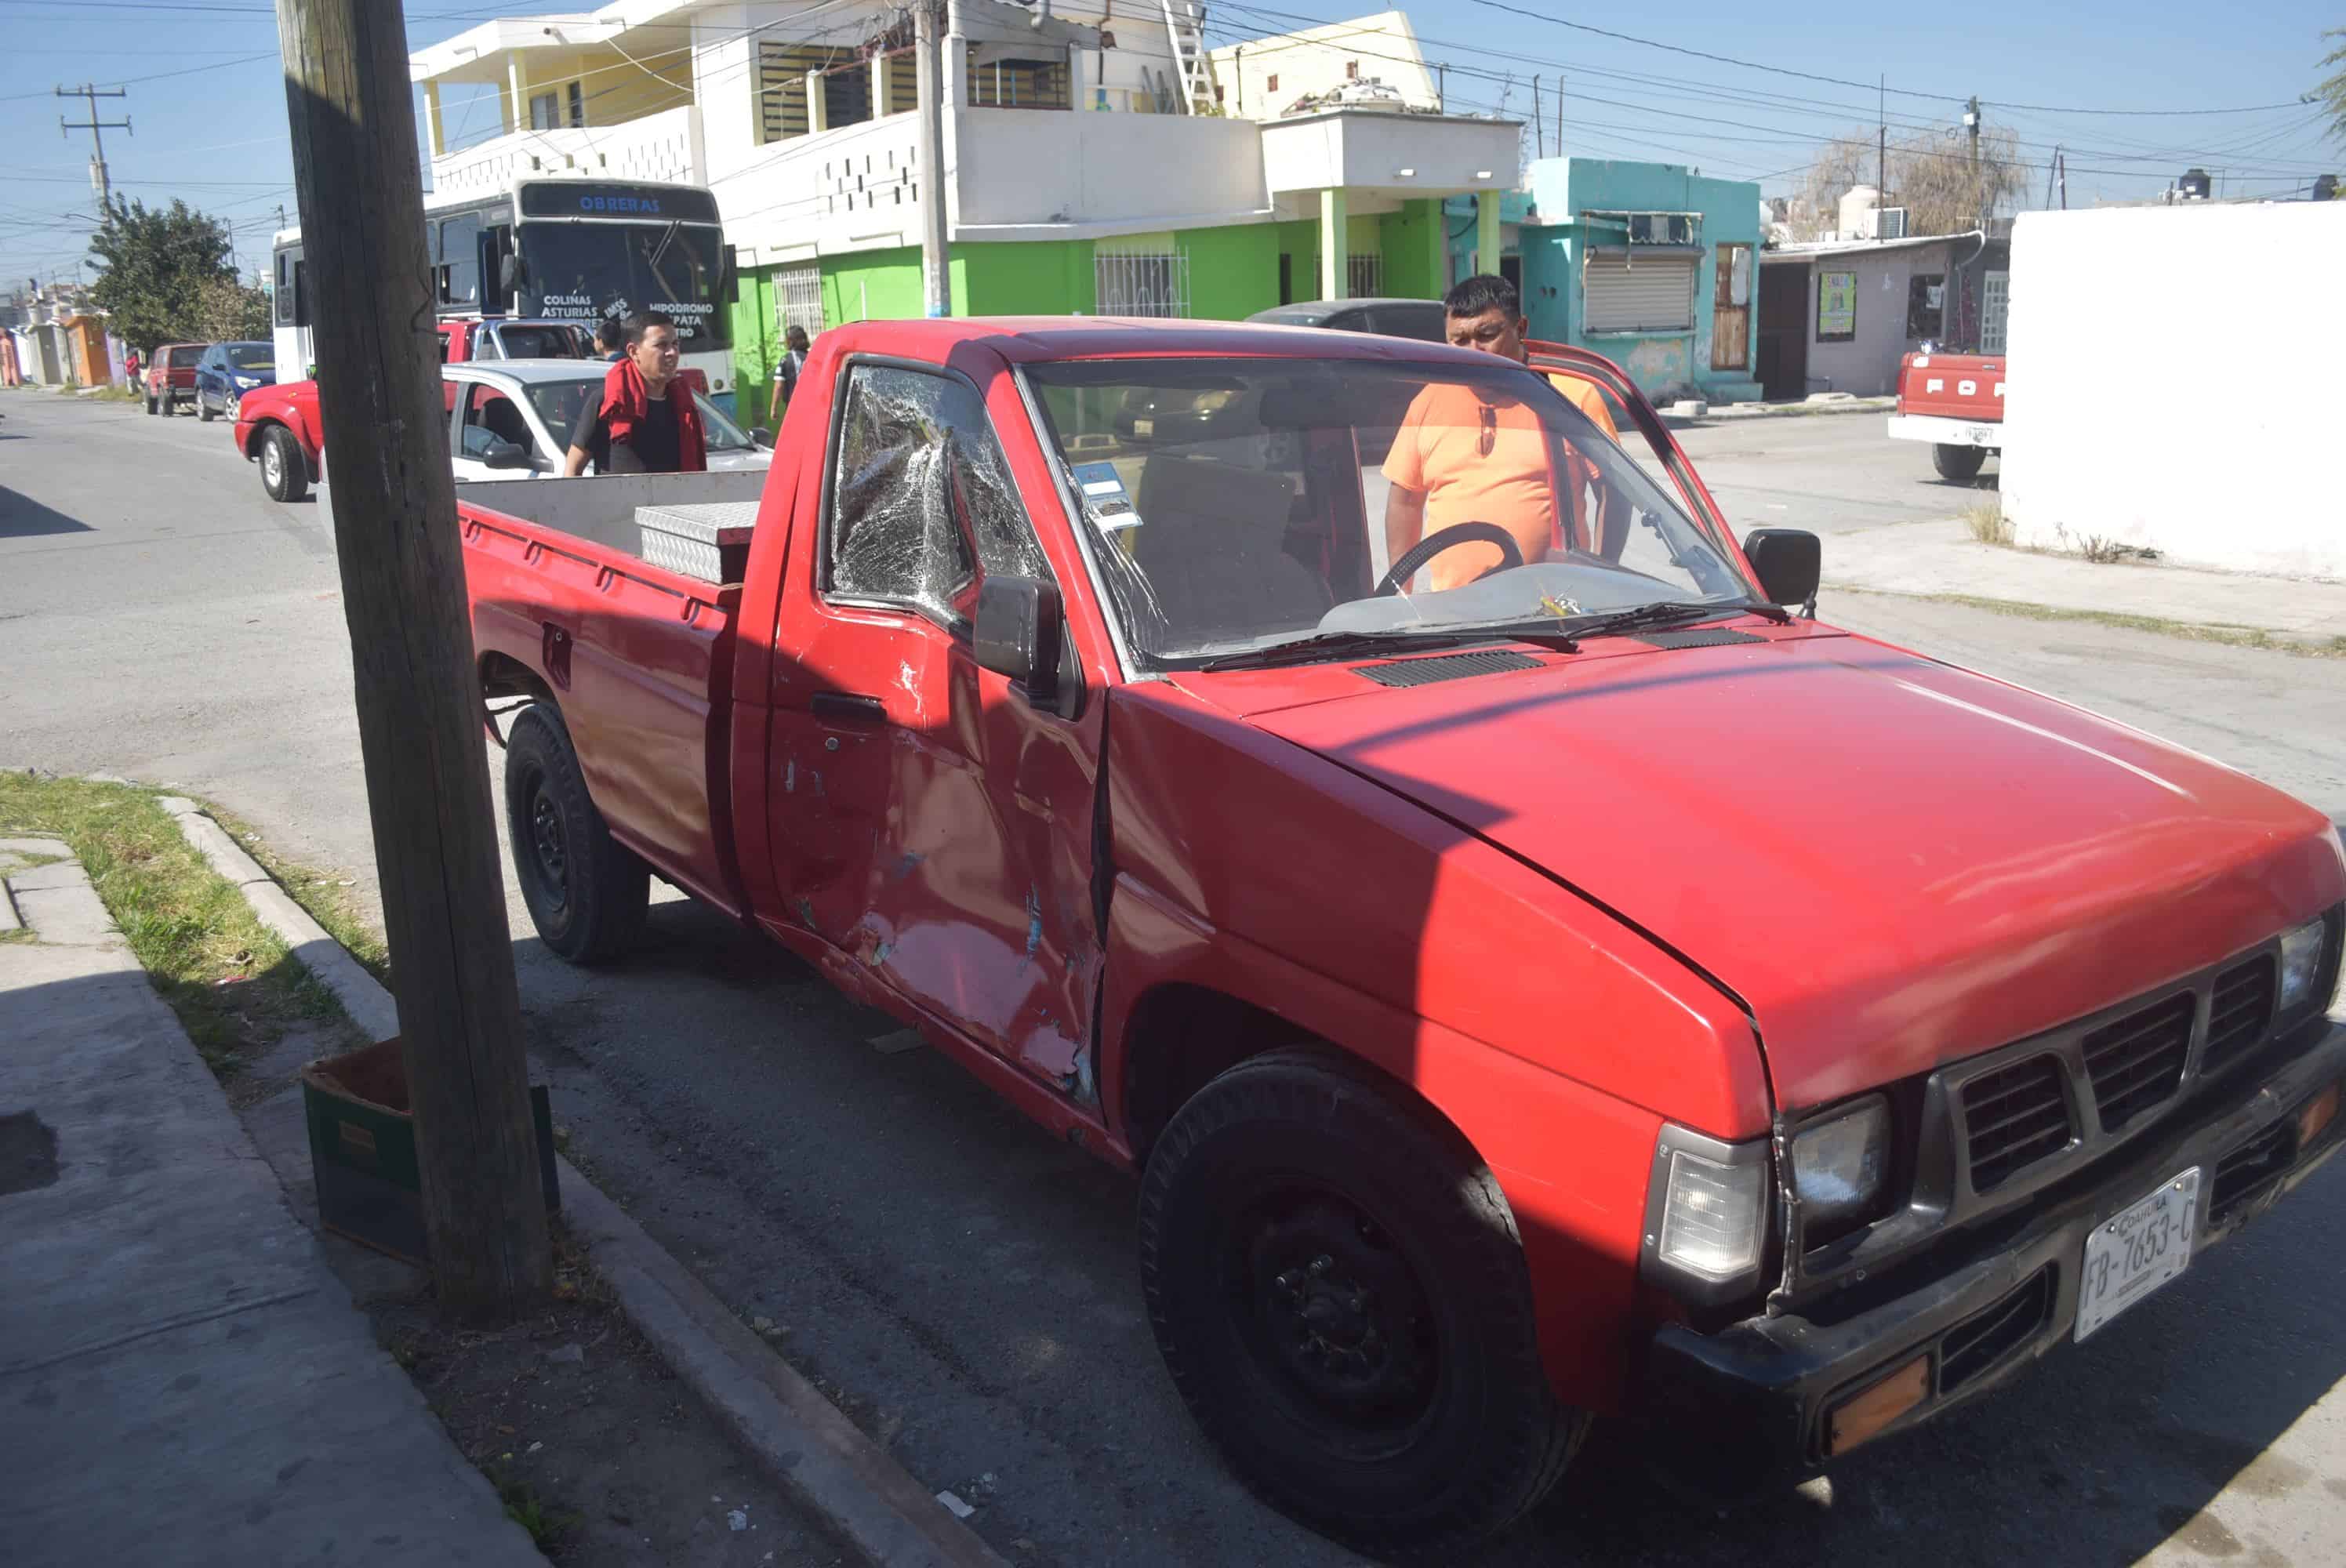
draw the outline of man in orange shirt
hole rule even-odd
[[[1487,400],[1465,385],[1437,383],[1422,390],[1405,416],[1382,471],[1392,486],[1385,514],[1387,561],[1396,561],[1425,535],[1469,520],[1491,523],[1509,532],[1527,562],[1545,557],[1557,534],[1555,502],[1567,484],[1535,410],[1510,399]],[[1464,279],[1444,296],[1449,341],[1524,363],[1529,361],[1523,336],[1528,329],[1515,286],[1487,273]],[[1460,586],[1499,566],[1504,558],[1497,545],[1474,540],[1447,549],[1426,564],[1431,588]],[[1547,379],[1611,439],[1618,433],[1597,387],[1580,378],[1557,374]]]

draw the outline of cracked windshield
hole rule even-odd
[[[1061,361],[1029,367],[1126,636],[1142,662],[1158,668],[1267,649],[1321,633],[1455,635],[1461,628],[1537,622],[1550,626],[1656,603],[1744,602],[1753,595],[1729,554],[1641,468],[1614,433],[1620,425],[1592,382],[1494,363],[1490,369],[1300,359]]]

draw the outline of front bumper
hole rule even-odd
[[[2346,1111],[2335,1116],[2303,1147],[2296,1146],[2295,1112],[2346,1074],[2346,1023],[2308,1023],[2283,1064],[2188,1104],[2067,1184],[2046,1190],[2007,1233],[1927,1278],[1931,1257],[1900,1268],[1888,1291],[1859,1285],[1801,1313],[1753,1317],[1708,1334],[1668,1324],[1653,1334],[1637,1407],[1640,1422],[1670,1441],[1654,1445],[1670,1479],[1705,1498],[1729,1501],[1820,1470],[1829,1459],[1829,1411],[1921,1355],[1930,1358],[1923,1399],[1884,1430],[1902,1431],[1992,1388],[2071,1338],[2085,1240],[2094,1228],[2189,1167],[2203,1171],[2193,1261],[2303,1180],[2346,1141]],[[1943,1252],[1955,1252],[1966,1238],[1953,1236]]]

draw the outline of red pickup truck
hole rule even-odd
[[[208,345],[201,343],[159,344],[149,357],[147,368],[143,373],[146,412],[169,417],[182,402],[193,406],[197,402],[197,368]]]
[[[1986,457],[2000,454],[2005,386],[2005,361],[2002,356],[1949,354],[1926,351],[1907,354],[1902,361],[1895,412],[1889,418],[1888,433],[1892,437],[1931,443],[1935,470],[1944,478],[1961,483],[1975,479]]]
[[[620,961],[644,923],[652,874],[805,957],[852,994],[896,1014],[1046,1128],[1137,1176],[1142,1293],[1174,1385],[1239,1475],[1279,1508],[1364,1550],[1446,1554],[1531,1506],[1602,1413],[1655,1428],[1684,1481],[1721,1498],[1781,1483],[1989,1389],[2163,1287],[2336,1151],[2346,1037],[2338,990],[2346,854],[2322,815],[2235,771],[2053,699],[1786,613],[1816,590],[1815,535],[1765,528],[1739,542],[1633,382],[1596,355],[1535,345],[1531,368],[1435,343],[1195,322],[938,320],[855,323],[823,334],[787,413],[771,472],[459,486],[460,521],[484,701],[524,699],[502,737],[511,846],[539,936],[576,963]],[[1533,371],[1595,382],[1659,480]],[[1406,486],[1433,532],[1388,560],[1387,500]],[[1456,548],[1489,563],[1459,586],[1412,591],[1425,562]],[[2134,1376],[2118,1334],[2077,1351]]]

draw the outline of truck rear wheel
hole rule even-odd
[[[1933,447],[1933,466],[1941,476],[1951,481],[1966,482],[1975,478],[1983,465],[1986,453],[1984,448],[1935,443]]]
[[[308,479],[305,462],[299,445],[290,431],[281,425],[273,425],[263,433],[259,458],[265,492],[274,500],[289,503],[300,501],[307,492]]]
[[[505,793],[510,840],[520,887],[538,933],[550,950],[572,963],[592,966],[622,956],[639,936],[648,912],[650,873],[641,859],[612,838],[605,820],[591,800],[571,741],[555,711],[541,702],[521,709],[505,748]]]
[[[1194,1416],[1241,1478],[1271,1505],[1365,1553],[1442,1557],[1513,1522],[1552,1489],[1586,1429],[1587,1416],[1556,1400],[1538,1356],[1530,1284],[1512,1215],[1488,1167],[1372,1074],[1332,1053],[1294,1048],[1251,1059],[1217,1077],[1180,1109],[1150,1154],[1139,1205],[1145,1298],[1166,1364]]]

